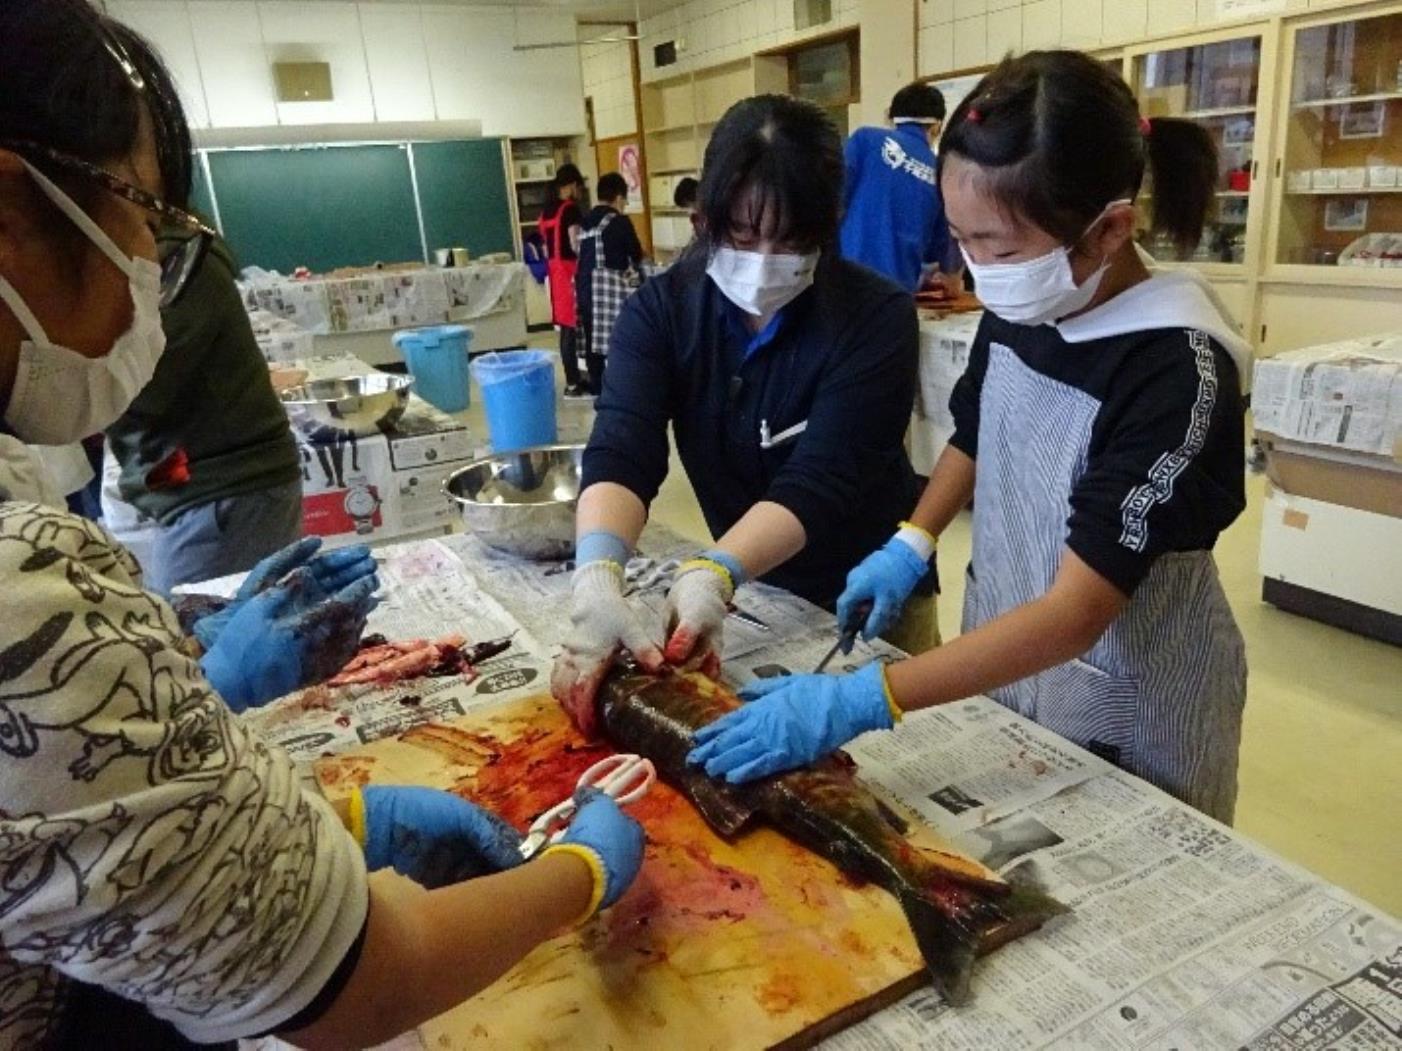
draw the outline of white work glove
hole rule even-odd
[[[689,662],[704,674],[719,679],[725,619],[736,588],[745,578],[742,563],[726,552],[711,550],[681,566],[668,595],[667,606],[668,639],[664,654],[669,663],[679,666]]]
[[[654,672],[662,669],[664,661],[660,644],[647,629],[623,596],[623,567],[613,560],[599,560],[583,564],[574,572],[571,618],[572,628],[554,665],[551,682],[551,693],[570,715],[577,727],[589,737],[593,737],[597,728],[596,695],[602,680],[619,652],[626,648],[643,668]]]

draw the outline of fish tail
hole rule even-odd
[[[897,896],[936,989],[947,1003],[958,1006],[968,1002],[970,976],[973,964],[981,948],[979,934],[920,894],[908,889]]]
[[[979,937],[979,955],[988,953],[1042,926],[1047,920],[1070,911],[1068,907],[1049,895],[1037,879],[1030,865],[1023,864],[1005,875],[1011,892],[997,902],[998,920],[980,926]]]

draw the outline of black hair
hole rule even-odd
[[[904,118],[922,121],[943,121],[946,115],[946,102],[942,91],[931,84],[917,81],[901,89],[893,96],[889,109],[889,116],[893,119]]]
[[[753,218],[756,225],[763,223],[766,211],[774,210],[775,238],[805,251],[830,247],[836,242],[843,194],[844,164],[842,139],[835,125],[822,109],[810,102],[788,96],[769,94],[744,99],[730,107],[715,127],[707,147],[698,192],[698,211],[702,220],[696,238],[709,254],[732,234],[732,211],[739,198],[752,189],[758,191],[758,214]]]
[[[609,172],[600,178],[596,187],[595,196],[599,202],[606,202],[627,196],[628,190],[627,182],[621,174],[616,172]]]
[[[678,181],[674,190],[673,203],[678,209],[690,209],[696,204],[699,184],[697,179],[687,176]]]
[[[1148,169],[1153,185],[1152,230],[1166,232],[1185,253],[1199,242],[1217,178],[1216,146],[1207,131],[1190,121],[1165,118],[1142,119],[1134,95],[1121,77],[1099,61],[1080,52],[1051,49],[1003,59],[958,106],[942,134],[941,155],[957,155],[984,169],[984,190],[1007,209],[1067,244],[1074,244],[1111,201],[1137,195]]]
[[[86,0],[2,0],[0,12],[0,138],[28,139],[100,166],[130,155],[136,147],[143,107],[150,116],[165,200],[181,208],[188,204],[192,180],[192,152],[188,124],[169,72],[150,45],[130,28],[97,12]],[[25,157],[79,201],[92,200],[92,188],[54,168],[41,157]],[[118,56],[127,57],[145,87],[138,88]]]
[[[572,163],[565,163],[557,169],[554,184],[557,189],[572,185],[583,186],[584,178],[579,168]]]

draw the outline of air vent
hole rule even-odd
[[[327,62],[279,62],[273,64],[278,100],[285,103],[331,101],[333,97],[331,70]]]
[[[675,64],[677,60],[677,50],[676,41],[673,40],[654,46],[654,66],[658,68]]]

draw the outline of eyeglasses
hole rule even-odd
[[[58,167],[90,179],[108,191],[191,232],[161,261],[161,292],[160,305],[163,309],[176,302],[205,257],[216,232],[195,215],[169,204],[98,166],[33,141],[0,139],[0,147],[30,158],[41,158]]]

